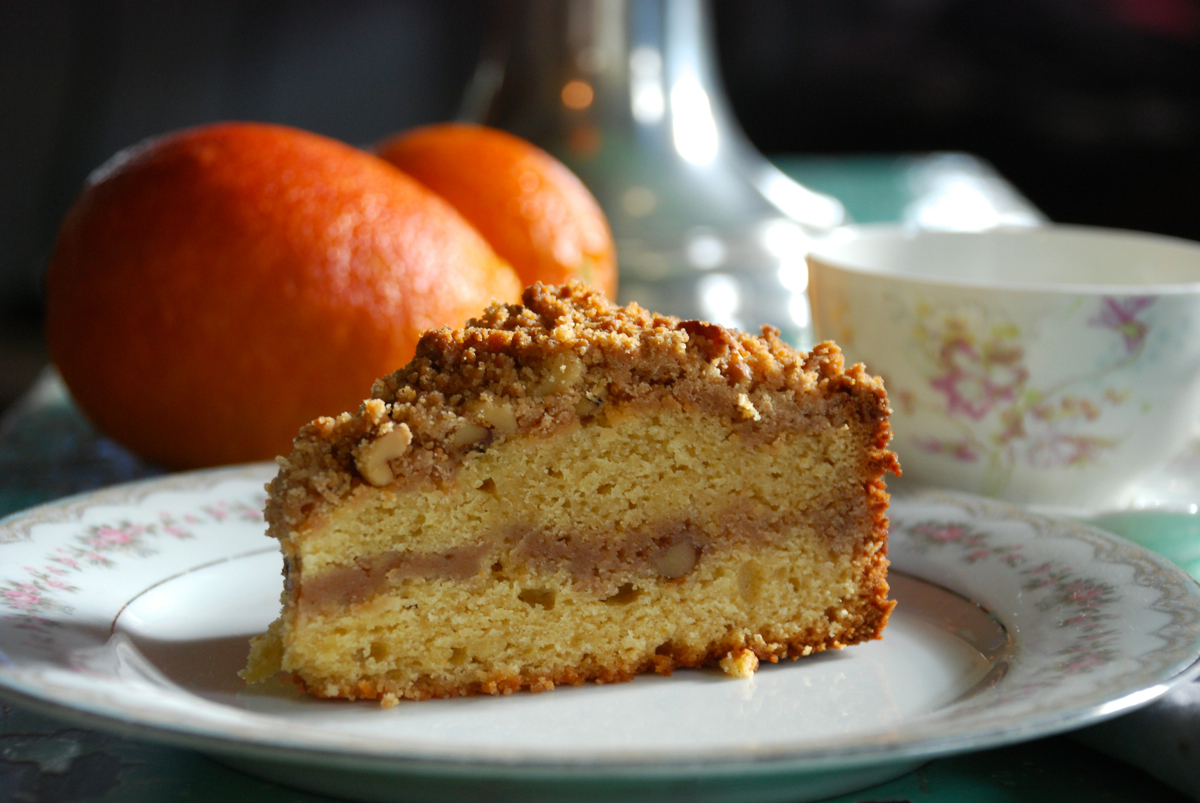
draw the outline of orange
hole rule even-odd
[[[570,169],[541,149],[516,136],[485,126],[449,123],[413,129],[382,142],[375,149],[378,154],[450,202],[516,270],[523,283],[563,284],[570,279],[581,279],[616,300],[617,276],[615,248],[608,222],[593,196]]]
[[[514,272],[447,202],[376,156],[318,135],[278,126],[229,122],[175,133],[118,154],[91,177],[62,225],[48,269],[46,331],[51,356],[79,406],[99,428],[146,459],[173,469],[266,459],[287,451],[300,426],[313,418],[358,408],[376,378],[402,367],[412,356],[421,330],[465,321],[495,298],[516,302],[521,286]]]

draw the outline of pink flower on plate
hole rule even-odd
[[[1068,674],[1072,674],[1088,670],[1098,666],[1104,665],[1106,661],[1102,656],[1094,655],[1088,655],[1073,661],[1064,668],[1064,672]]]
[[[933,541],[940,543],[956,542],[961,540],[966,533],[966,528],[962,526],[952,525],[943,525],[941,526],[926,526],[919,529],[922,533],[926,535]]]
[[[1089,324],[1114,330],[1122,336],[1127,354],[1131,354],[1139,350],[1145,339],[1148,329],[1146,323],[1136,318],[1138,314],[1155,303],[1155,297],[1133,297],[1122,299],[1111,297],[1103,297],[1100,312],[1089,320]]]
[[[120,545],[130,543],[133,539],[133,534],[128,531],[110,527],[101,527],[96,532],[94,536],[87,541],[94,546],[101,547],[107,545]]]
[[[20,588],[7,589],[2,593],[10,602],[14,607],[22,609],[38,604],[42,601],[40,596],[36,592],[35,588],[33,592]]]
[[[1081,583],[1075,583],[1067,586],[1067,591],[1069,592],[1068,599],[1074,602],[1084,602],[1095,599],[1103,595],[1103,589],[1093,587],[1089,587]]]

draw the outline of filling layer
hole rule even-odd
[[[825,528],[814,527],[810,516],[796,514],[787,521],[776,517],[763,521],[735,507],[706,527],[687,518],[657,522],[633,532],[615,533],[566,532],[530,524],[516,525],[480,540],[437,552],[393,550],[358,559],[352,564],[330,568],[316,577],[305,578],[299,589],[299,603],[303,613],[318,615],[360,603],[414,578],[472,582],[503,573],[512,576],[564,574],[575,589],[608,600],[633,580],[676,580],[690,574],[702,560],[715,559],[734,548],[766,544],[803,535],[813,537]],[[868,513],[864,508],[853,518],[861,520]],[[860,498],[856,506],[866,508]]]

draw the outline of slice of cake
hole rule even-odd
[[[266,635],[254,641],[247,679],[262,679],[281,670],[307,691],[320,697],[419,699],[626,680],[639,672],[718,664],[732,674],[749,674],[761,660],[776,661],[880,637],[894,603],[887,599],[885,471],[900,472],[889,442],[889,409],[882,383],[857,366],[847,369],[832,343],[798,354],[766,328],[761,337],[614,305],[582,285],[529,287],[520,306],[495,305],[463,329],[427,331],[411,364],[380,381],[357,413],[319,419],[304,427],[270,487],[266,517],[285,554],[283,612]]]

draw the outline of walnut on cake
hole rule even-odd
[[[890,442],[889,409],[883,384],[858,365],[848,368],[831,342],[799,354],[766,327],[761,337],[612,304],[582,284],[528,287],[521,305],[495,305],[463,328],[427,331],[411,364],[379,381],[358,411],[306,424],[269,487],[266,521],[283,548],[285,584],[281,617],[254,643],[246,678],[255,681],[280,672],[316,696],[396,700],[550,689],[556,684],[626,681],[638,673],[714,664],[743,677],[759,665],[880,637],[888,618],[885,472],[900,473]]]

